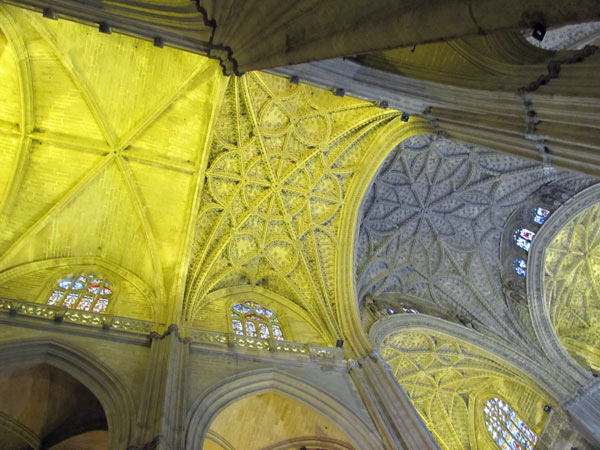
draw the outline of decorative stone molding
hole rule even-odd
[[[25,443],[34,450],[39,450],[42,446],[42,442],[40,437],[35,432],[25,425],[9,415],[3,412],[0,412],[0,430],[19,437],[23,443]]]
[[[4,312],[14,316],[25,316],[75,324],[110,330],[116,330],[139,334],[147,334],[151,332],[156,325],[151,322],[128,318],[105,315],[97,313],[81,311],[37,303],[27,302],[21,300],[17,300],[0,298],[0,312]]]
[[[110,432],[110,448],[126,448],[132,435],[135,422],[135,410],[131,396],[120,380],[118,375],[81,349],[73,345],[49,338],[44,339],[9,340],[0,342],[0,366],[4,368],[14,365],[28,365],[42,363],[46,363],[68,373],[89,389],[99,400],[105,412]]]
[[[549,309],[549,301],[546,297],[544,282],[545,272],[546,249],[562,229],[581,212],[600,201],[600,184],[596,184],[580,192],[552,214],[536,236],[527,262],[528,270],[528,275],[526,280],[530,315],[537,338],[542,348],[547,356],[557,368],[559,368],[580,387],[585,386],[593,379],[591,374],[578,364],[565,349],[558,338],[551,319]]]
[[[257,337],[239,336],[235,334],[191,328],[187,328],[185,332],[189,337],[191,343],[202,345],[206,344],[233,348],[266,351],[273,353],[298,355],[305,356],[318,361],[327,360],[333,360],[340,361],[344,359],[344,353],[342,349],[311,344],[305,344],[287,341],[282,341],[271,339],[262,339]]]

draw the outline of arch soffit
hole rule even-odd
[[[0,5],[0,29],[14,53],[20,93],[21,122],[20,127],[23,137],[32,131],[34,124],[34,109],[32,72],[28,48],[17,28],[16,22],[5,5]],[[13,203],[16,199],[16,187],[20,185],[20,180],[23,176],[26,155],[29,147],[29,139],[21,138],[17,157],[11,172],[10,178],[3,196],[0,200],[0,216],[9,214]]]
[[[114,372],[76,346],[53,339],[40,339],[12,340],[0,343],[0,366],[5,367],[16,365],[46,363],[68,373],[89,389],[99,400],[105,412],[110,432],[110,448],[126,448],[132,435],[135,422],[135,410],[133,400]]]
[[[227,406],[243,398],[270,391],[277,392],[300,402],[314,409],[327,417],[337,424],[340,428],[359,448],[370,449],[382,447],[375,431],[366,424],[354,412],[321,389],[298,378],[292,376],[277,369],[260,369],[247,372],[243,374],[230,377],[217,384],[207,393],[196,400],[186,416],[186,427],[185,448],[189,450],[201,450],[204,440],[213,421]]]
[[[67,269],[76,266],[92,266],[112,272],[130,283],[141,292],[143,296],[147,301],[152,310],[152,316],[155,320],[160,316],[156,315],[162,312],[162,306],[158,304],[156,296],[152,288],[138,276],[121,266],[99,257],[65,257],[63,258],[54,258],[36,261],[11,267],[0,272],[0,284],[32,272],[49,269]]]
[[[581,191],[560,207],[549,217],[536,236],[528,257],[526,281],[529,311],[536,336],[546,355],[555,365],[563,371],[581,387],[590,383],[594,378],[576,363],[559,340],[551,320],[549,308],[544,285],[544,278],[546,250],[563,228],[584,210],[600,201],[600,183]],[[575,389],[571,392],[575,393]]]
[[[440,335],[472,345],[492,359],[499,360],[508,365],[515,372],[530,380],[536,385],[539,394],[560,402],[568,399],[577,388],[576,384],[559,370],[553,370],[553,366],[548,364],[541,360],[533,360],[526,354],[515,348],[514,344],[509,344],[494,336],[486,335],[457,324],[441,319],[421,314],[400,314],[383,318],[372,326],[369,333],[369,337],[376,351],[380,352],[383,342],[388,336],[398,333],[421,331]]]
[[[228,312],[230,307],[244,300],[250,299],[264,305],[270,305],[274,304],[283,309],[275,311],[281,319],[282,310],[286,309],[298,316],[320,336],[324,342],[330,342],[331,338],[325,335],[319,328],[315,326],[307,312],[294,302],[272,291],[258,286],[240,285],[240,286],[224,288],[212,292],[206,296],[203,302],[206,305],[221,301],[225,302]]]
[[[350,183],[341,215],[339,241],[344,244],[339,246],[336,255],[336,298],[338,302],[337,315],[345,336],[353,350],[358,354],[363,354],[368,352],[371,346],[367,337],[361,325],[359,309],[356,301],[357,295],[356,282],[354,278],[354,252],[358,238],[358,230],[360,223],[360,208],[365,195],[371,186],[380,167],[391,152],[404,140],[414,135],[432,132],[431,126],[425,121],[419,118],[413,118],[408,122],[402,122],[400,117],[390,122],[373,141],[365,154],[364,164]]]

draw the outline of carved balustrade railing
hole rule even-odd
[[[69,323],[109,330],[115,330],[139,334],[150,335],[157,332],[157,328],[165,329],[164,324],[157,324],[152,322],[65,308],[61,306],[54,306],[20,300],[0,298],[0,313],[6,313],[12,316],[30,317],[49,320],[61,323]],[[213,345],[223,348],[252,349],[274,353],[305,356],[311,359],[326,360],[344,360],[343,349],[271,339],[263,339],[256,337],[240,336],[233,333],[228,333],[191,328],[185,328],[182,333],[177,332],[181,339],[186,339],[193,344],[206,345]]]

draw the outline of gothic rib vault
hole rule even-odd
[[[540,377],[560,371],[546,361],[525,307],[513,307],[503,290],[503,268],[499,255],[506,222],[539,188],[548,184],[578,192],[598,180],[431,135],[430,124],[415,116],[405,123],[402,113],[260,72],[230,78],[222,77],[217,61],[116,34],[106,35],[74,22],[44,20],[40,15],[0,3],[0,297],[45,303],[52,287],[64,273],[95,269],[114,282],[116,295],[110,314],[152,322],[156,332],[163,333],[169,324],[228,333],[231,302],[256,294],[278,312],[294,340],[330,346],[345,338],[347,357],[365,356],[374,345],[443,449],[494,448],[478,412],[490,395],[501,395],[540,434],[548,418],[541,413],[547,403],[559,411],[566,396],[552,391],[552,383],[540,385]],[[598,285],[598,206],[575,217],[548,248],[546,288],[551,302],[553,323],[566,348],[597,371],[600,366],[597,335]],[[417,322],[393,329],[379,345],[369,340],[366,301],[386,297],[452,312],[483,336],[532,350],[527,363],[543,367],[535,374],[514,363],[526,353],[517,349],[513,360],[482,344],[422,328]]]

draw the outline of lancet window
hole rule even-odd
[[[82,273],[77,275],[64,277],[57,282],[49,296],[47,302],[48,305],[57,306],[62,306],[69,309],[73,309],[98,313],[106,313],[113,294],[113,289],[109,281],[100,276],[87,273]]]
[[[533,222],[538,223],[536,224],[542,225],[549,216],[551,212],[547,209],[541,207],[537,207],[537,208],[533,210],[532,217]]]
[[[233,306],[230,313],[233,332],[238,335],[252,337],[259,337],[263,339],[273,338],[277,340],[284,340],[284,338],[277,315],[272,311],[253,301],[246,301]]]
[[[536,233],[526,228],[520,228],[515,232],[514,237],[517,246],[528,252],[530,250],[531,244],[534,238]]]
[[[537,436],[506,402],[496,397],[488,400],[484,406],[485,422],[486,427],[492,438],[500,449],[507,450],[533,450],[537,441]]]
[[[520,276],[522,277],[526,277],[526,274],[527,264],[525,260],[521,258],[518,258],[513,261],[513,268],[515,272],[516,273]]]

